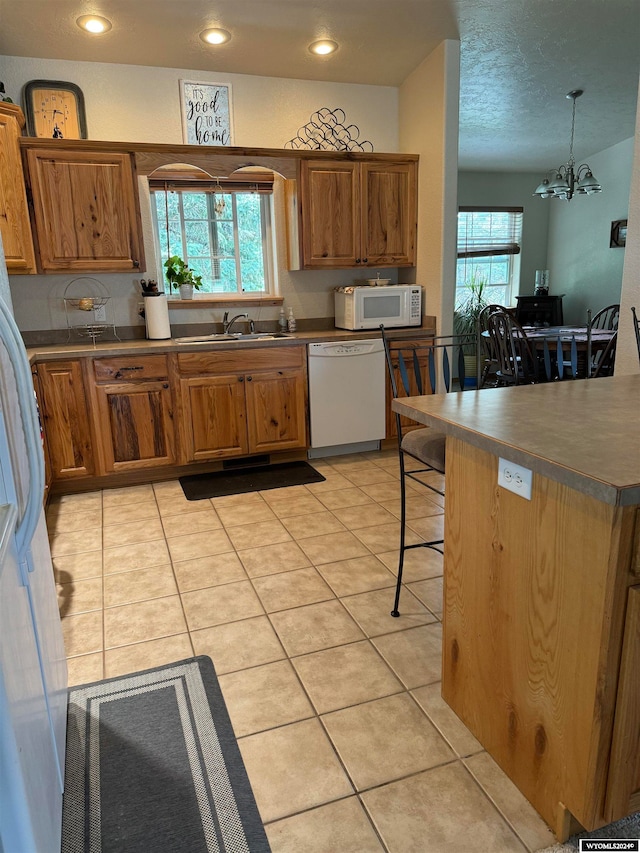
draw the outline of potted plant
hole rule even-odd
[[[487,279],[474,270],[469,280],[465,283],[468,290],[468,294],[465,300],[454,312],[454,334],[459,335],[478,335],[478,318],[483,309],[489,304],[484,294],[485,290],[488,285]],[[477,346],[475,342],[463,346],[465,370],[465,385],[475,385],[477,380]]]
[[[171,288],[179,289],[181,299],[193,299],[193,289],[199,290],[203,287],[202,277],[194,272],[179,256],[175,255],[170,257],[165,261],[164,266],[166,270],[166,277]]]

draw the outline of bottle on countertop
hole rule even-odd
[[[286,332],[288,327],[287,320],[285,314],[284,306],[280,308],[278,321],[278,325],[281,332]]]
[[[295,318],[293,314],[293,310],[290,306],[287,322],[287,328],[289,332],[294,332],[296,329],[296,322]]]

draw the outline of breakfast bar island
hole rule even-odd
[[[392,402],[396,411],[446,434],[443,654],[442,696],[562,840],[581,827],[591,831],[640,809],[640,375],[405,398]],[[499,468],[507,486],[498,485]]]

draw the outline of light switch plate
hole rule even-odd
[[[527,500],[531,500],[532,486],[532,471],[503,458],[499,458],[498,485],[519,495]]]

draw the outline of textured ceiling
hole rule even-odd
[[[291,78],[396,86],[445,38],[461,40],[460,167],[496,170],[545,170],[567,159],[572,106],[563,96],[574,87],[586,90],[577,107],[575,150],[578,161],[633,135],[640,68],[640,0],[322,0],[94,0],[0,0],[0,54],[161,66]],[[90,37],[75,26],[76,17],[88,13],[101,14],[113,21],[113,30],[101,37]],[[232,41],[217,49],[205,45],[197,37],[202,28],[220,26],[232,32]],[[341,47],[333,57],[311,57],[306,45],[320,37],[334,38]]]

